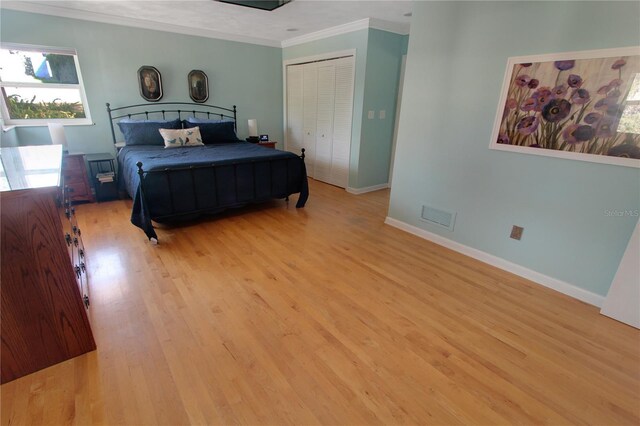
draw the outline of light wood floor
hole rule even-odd
[[[159,229],[160,246],[149,245],[143,233],[129,224],[129,201],[83,205],[77,208],[90,261],[92,326],[99,350],[3,385],[2,389],[2,424],[279,424],[640,424],[640,332],[598,314],[598,309],[458,254],[383,224],[388,202],[388,190],[356,196],[312,180],[310,200],[302,211],[280,201],[180,227]]]

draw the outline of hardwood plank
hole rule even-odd
[[[383,224],[388,208],[388,190],[354,196],[340,189],[310,180],[311,196],[304,210],[294,209],[294,202],[275,201],[176,226],[159,226],[160,245],[153,247],[129,221],[129,200],[77,206],[77,211],[87,250],[92,302],[90,316],[98,350],[2,385],[2,424],[565,424],[640,424],[640,331],[600,315],[596,308]]]

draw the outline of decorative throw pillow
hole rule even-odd
[[[161,136],[158,132],[159,129],[182,129],[182,124],[179,119],[169,120],[134,120],[125,118],[117,123],[125,139],[126,145],[163,145],[163,140]]]
[[[198,126],[193,128],[185,129],[158,129],[164,140],[165,148],[188,147],[193,146],[203,146],[201,135]]]
[[[221,121],[217,120],[206,120],[190,117],[183,123],[185,128],[190,128],[199,127],[204,144],[216,144],[232,142],[238,142],[239,140],[235,132],[233,121],[225,120]]]

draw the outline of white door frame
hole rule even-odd
[[[400,76],[398,86],[397,98],[394,129],[390,162],[389,171],[389,179],[388,177],[389,187],[393,186],[392,185],[392,181],[395,158],[399,120],[402,100],[404,81],[405,70],[406,64],[406,59],[407,55],[403,54],[401,61]]]
[[[354,86],[353,90],[355,91],[355,79],[356,57],[356,49],[348,49],[346,50],[338,51],[315,55],[296,58],[285,60],[283,62],[282,74],[283,84],[283,117],[284,149],[288,150],[287,125],[287,66],[317,61],[334,59],[346,56],[353,56],[354,60]]]

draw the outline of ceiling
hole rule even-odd
[[[327,33],[334,33],[346,30],[369,26],[408,35],[411,17],[403,16],[411,11],[411,1],[400,0],[295,0],[272,11],[266,11],[209,0],[142,0],[124,1],[120,0],[44,1],[11,1],[3,0],[0,4],[4,8],[118,24],[169,31],[215,38],[220,38],[273,46],[295,44],[296,39],[305,40]]]

